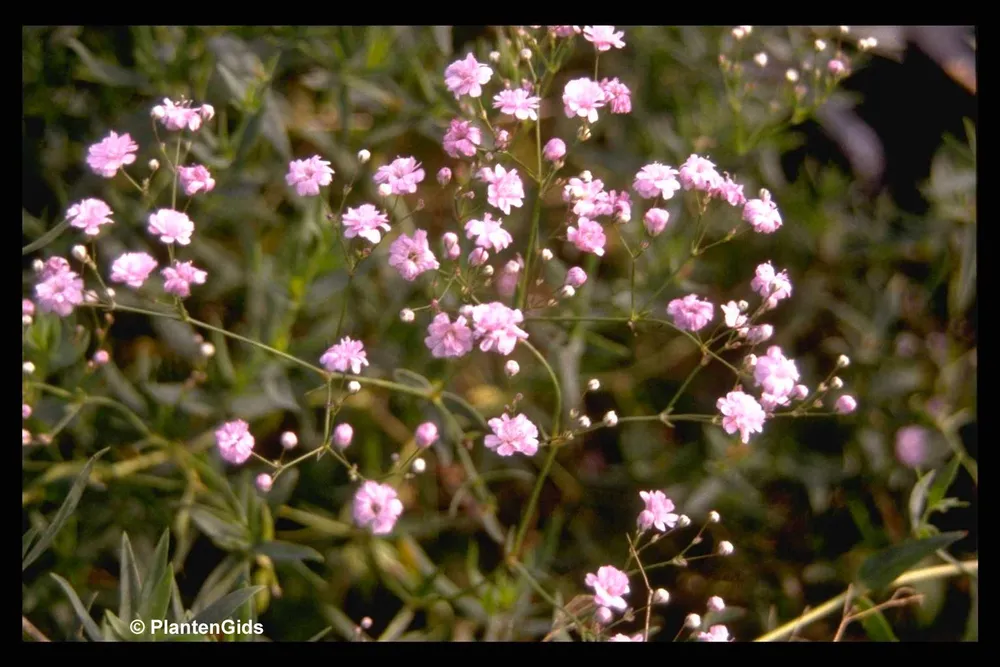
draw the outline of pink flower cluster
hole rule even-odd
[[[411,282],[424,272],[439,269],[440,265],[434,254],[430,249],[426,231],[418,228],[412,237],[402,233],[390,246],[389,264],[398,271],[404,279]]]
[[[375,535],[385,535],[391,532],[404,509],[396,490],[387,484],[382,484],[372,481],[365,481],[356,493],[353,502],[353,516],[357,525],[369,529]]]
[[[377,245],[382,240],[381,232],[388,232],[390,228],[387,214],[381,211],[371,204],[364,204],[356,208],[350,208],[343,214],[342,221],[344,228],[344,237],[349,239],[359,237]]]
[[[494,451],[501,456],[511,456],[516,453],[531,457],[537,452],[539,443],[537,427],[521,413],[512,418],[505,412],[500,418],[493,418],[488,421],[488,425],[493,432],[485,437],[484,443],[487,448]]]
[[[418,184],[425,179],[425,171],[421,168],[421,164],[413,157],[398,157],[389,164],[379,167],[373,177],[376,184],[388,186],[390,194],[401,195],[412,194],[416,192]]]
[[[334,170],[330,166],[330,162],[322,159],[318,154],[306,159],[294,160],[289,163],[289,170],[286,176],[286,183],[290,186],[294,186],[299,196],[318,196],[321,188],[330,184],[335,174]]]
[[[487,200],[490,205],[502,210],[505,214],[509,215],[511,206],[519,207],[523,206],[523,199],[525,195],[523,184],[516,169],[506,170],[503,166],[498,164],[493,169],[485,168],[481,170],[479,175],[482,180],[488,183]]]
[[[237,465],[243,464],[251,457],[255,444],[255,439],[249,431],[249,425],[244,420],[235,420],[226,423],[216,430],[215,435],[218,448],[223,459],[232,464]]]
[[[99,232],[102,225],[113,224],[111,217],[113,212],[108,204],[101,199],[89,198],[76,203],[68,209],[67,214],[71,226],[82,230],[88,236],[96,236]]]
[[[120,135],[113,131],[104,139],[88,148],[87,162],[93,171],[105,178],[113,178],[121,168],[134,163],[136,159],[135,154],[138,150],[138,145],[133,141],[128,133]]]
[[[443,145],[445,152],[453,158],[468,157],[474,156],[478,147],[482,141],[482,131],[468,120],[453,119],[444,136]]]
[[[340,342],[330,347],[320,358],[320,363],[327,371],[345,373],[349,370],[355,375],[360,374],[363,367],[369,365],[364,345],[361,341],[354,340],[349,337],[343,337]]]
[[[620,570],[610,565],[599,567],[597,573],[588,573],[585,578],[585,584],[594,589],[594,602],[600,607],[624,611],[629,606],[624,598],[630,591],[628,576]]]
[[[640,531],[645,531],[653,527],[660,531],[665,531],[676,526],[679,516],[673,512],[675,508],[674,503],[660,491],[643,491],[639,494],[646,507],[638,514],[637,525]]]
[[[161,105],[154,106],[152,110],[152,116],[160,121],[167,130],[176,131],[187,129],[194,132],[200,129],[203,121],[211,120],[214,116],[214,108],[210,105],[206,104],[199,107],[192,107],[189,100],[176,103],[166,97]]]
[[[456,99],[466,95],[476,98],[482,96],[482,86],[487,84],[492,77],[493,71],[490,67],[477,61],[473,54],[469,52],[465,59],[456,61],[449,65],[444,72],[445,84],[449,91],[453,93]]]
[[[480,351],[487,352],[494,350],[499,354],[506,356],[512,352],[518,340],[524,340],[528,339],[528,334],[518,326],[524,319],[522,312],[518,309],[512,309],[499,302],[493,302],[475,305],[470,309],[474,336],[479,342]]]
[[[672,300],[668,305],[667,312],[673,319],[678,328],[695,332],[705,327],[714,318],[714,306],[710,301],[699,300],[696,295],[692,294],[685,297]]]
[[[71,270],[69,262],[61,257],[53,257],[48,260],[39,274],[39,281],[35,287],[35,295],[38,302],[38,307],[44,312],[53,312],[61,317],[65,317],[71,314],[75,307],[83,303],[83,293],[84,283],[77,273]]]

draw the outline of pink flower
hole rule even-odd
[[[696,332],[706,326],[714,316],[714,307],[711,302],[699,300],[696,295],[691,294],[685,297],[672,300],[668,305],[667,312],[673,319],[678,328]]]
[[[828,70],[834,77],[839,76],[843,74],[846,70],[846,66],[842,60],[836,59],[832,59],[828,64]]]
[[[483,247],[475,247],[468,257],[468,262],[471,267],[477,267],[486,263],[489,258],[489,254]]]
[[[897,459],[906,466],[916,468],[924,465],[930,455],[929,440],[929,431],[923,427],[912,425],[901,428],[897,431],[895,439],[895,451]]]
[[[502,221],[492,219],[491,214],[485,213],[483,220],[470,220],[465,224],[466,237],[470,239],[476,236],[476,245],[485,248],[491,248],[496,252],[500,252],[513,242],[511,235],[501,227]]]
[[[353,374],[357,375],[361,373],[361,368],[369,365],[363,343],[344,336],[340,342],[330,347],[320,358],[320,362],[327,371],[345,373],[350,369]]]
[[[523,260],[519,254],[516,259],[508,261],[496,281],[496,287],[498,292],[501,296],[508,297],[512,296],[516,290],[520,272],[523,268]]]
[[[364,528],[369,528],[374,535],[382,535],[390,533],[403,511],[403,506],[395,489],[388,485],[367,480],[359,489],[354,496],[353,507],[353,516],[357,525]]]
[[[764,325],[753,326],[746,330],[741,330],[739,335],[746,335],[747,340],[752,344],[757,344],[765,341],[771,338],[773,334],[773,326],[769,324],[762,324]]]
[[[799,379],[799,373],[793,360],[787,359],[779,346],[770,346],[765,355],[759,357],[754,368],[754,378],[757,385],[762,387],[763,392],[762,399],[765,403],[772,405],[786,405]]]
[[[266,473],[259,473],[255,479],[255,484],[260,491],[264,493],[268,492],[273,486],[273,477]]]
[[[35,288],[35,294],[38,302],[38,306],[42,312],[53,312],[61,317],[65,317],[71,314],[75,307],[83,303],[83,281],[74,271],[70,270],[67,261],[64,270],[44,271],[39,275],[40,281]],[[24,301],[21,309],[24,313]],[[33,305],[30,312],[34,312]]]
[[[405,280],[412,281],[421,274],[430,270],[436,270],[440,266],[429,246],[426,230],[417,229],[412,238],[404,234],[400,235],[390,246],[389,264],[396,269]]]
[[[722,425],[727,434],[732,434],[739,430],[743,444],[748,444],[751,433],[756,432],[762,432],[766,416],[764,410],[754,397],[741,391],[729,392],[724,398],[718,398],[717,407],[723,416]]]
[[[344,238],[352,238],[359,237],[377,245],[381,240],[381,231],[390,231],[387,214],[379,210],[373,204],[364,204],[356,208],[348,208],[346,213],[342,217],[342,223],[345,229]]]
[[[669,220],[669,212],[664,209],[656,208],[651,208],[645,213],[643,221],[646,229],[650,236],[658,236],[665,228]]]
[[[618,193],[613,190],[609,192],[609,200],[612,204],[613,212],[617,221],[621,223],[626,223],[630,221],[631,217],[631,201],[628,192],[624,191]]]
[[[290,186],[294,186],[299,196],[315,196],[319,195],[321,187],[329,185],[332,181],[335,172],[330,166],[331,162],[321,159],[320,155],[316,155],[304,160],[294,160],[289,163],[289,170],[286,176],[286,183]]]
[[[460,158],[460,156],[470,157],[476,154],[476,147],[480,145],[482,140],[482,131],[469,121],[460,120],[456,118],[451,121],[449,128],[443,139],[443,146],[446,153],[453,158]]]
[[[120,135],[111,130],[109,135],[100,142],[89,147],[88,152],[87,163],[94,172],[106,178],[113,178],[121,167],[135,162],[136,158],[134,154],[138,149],[138,145],[133,141],[128,133]]]
[[[727,175],[724,179],[720,181],[717,187],[709,191],[710,196],[724,200],[732,206],[744,206],[746,202],[746,198],[743,194],[743,186],[735,182]]]
[[[157,265],[157,261],[147,253],[140,252],[136,253],[125,253],[114,261],[110,278],[112,282],[124,283],[133,288],[138,289],[143,285]]]
[[[437,174],[437,180],[441,186],[446,186],[450,182],[452,178],[452,174],[451,170],[447,167],[442,167]]]
[[[550,26],[549,29],[555,36],[563,38],[570,37],[581,32],[580,26]]]
[[[700,642],[730,642],[730,636],[727,628],[723,625],[712,625],[708,632],[699,632],[696,639]]]
[[[22,420],[29,419],[33,411],[30,405],[26,404],[22,404]]]
[[[545,159],[551,162],[555,162],[563,158],[567,152],[567,148],[565,142],[558,138],[551,138],[545,145],[543,149],[543,155]]]
[[[181,298],[187,298],[190,294],[190,284],[205,284],[208,272],[194,267],[193,262],[185,262],[175,261],[174,266],[164,268],[161,272],[165,280],[164,288],[167,293],[173,294]]]
[[[645,509],[638,515],[637,524],[641,532],[653,527],[660,531],[666,531],[668,527],[673,528],[680,517],[672,511],[675,509],[674,503],[660,491],[643,491],[639,494],[645,505]]]
[[[39,280],[45,280],[60,273],[70,270],[70,264],[65,258],[54,256],[45,262],[39,274]]]
[[[446,68],[444,75],[447,88],[458,99],[463,95],[468,95],[472,97],[480,97],[482,93],[482,86],[489,82],[494,71],[487,65],[478,63],[473,54],[469,53],[464,60],[455,61]]]
[[[33,302],[29,299],[22,299],[22,315],[32,316],[35,312],[35,306]]]
[[[587,274],[581,267],[572,267],[567,273],[565,284],[569,285],[575,288],[582,286],[587,280]]]
[[[180,182],[185,191],[188,196],[193,196],[199,192],[207,193],[213,190],[215,186],[215,181],[206,167],[201,164],[187,167],[179,167],[178,172]]]
[[[722,186],[723,180],[717,171],[714,164],[705,158],[692,154],[681,166],[679,172],[679,179],[685,190],[693,189],[705,192],[711,192],[718,189]]]
[[[82,200],[69,208],[67,214],[71,226],[83,230],[86,235],[95,236],[99,233],[101,225],[112,224],[113,220],[110,217],[113,213],[109,205],[100,199],[91,198]]]
[[[585,584],[595,590],[594,601],[599,606],[621,610],[625,610],[628,606],[623,596],[630,592],[628,577],[624,572],[612,566],[608,565],[599,568],[596,574],[588,573],[585,578]]]
[[[148,230],[150,234],[159,235],[161,243],[170,244],[176,243],[180,245],[186,245],[190,244],[192,234],[194,230],[194,223],[185,213],[169,209],[160,209],[149,216],[149,223]]]
[[[447,258],[453,260],[457,258],[461,253],[461,248],[459,242],[459,237],[454,232],[446,232],[442,237],[442,244]]]
[[[606,242],[606,237],[601,225],[584,217],[578,219],[576,227],[570,226],[567,230],[567,238],[572,243],[582,252],[589,252],[599,256],[604,256],[604,246]]]
[[[517,452],[531,457],[538,451],[538,428],[521,413],[512,419],[505,412],[501,418],[489,419],[488,424],[493,433],[485,437],[484,443],[487,448],[495,451],[499,456],[511,456]]]
[[[747,221],[757,233],[772,233],[782,226],[782,220],[775,203],[771,200],[770,193],[766,190],[761,190],[761,199],[754,199],[746,202],[743,212],[743,220]]]
[[[564,111],[568,118],[578,117],[585,118],[591,123],[598,121],[598,109],[604,106],[607,100],[604,91],[598,82],[585,78],[579,78],[569,81],[565,86],[563,95]]]
[[[193,132],[198,130],[201,126],[204,114],[208,120],[214,115],[214,109],[208,104],[206,112],[200,107],[191,108],[191,101],[184,101],[179,104],[165,98],[162,105],[155,106],[152,111],[153,117],[158,118],[168,130],[175,131],[189,129]]]
[[[374,176],[374,183],[379,184],[387,183],[391,188],[391,192],[397,195],[412,194],[416,192],[418,183],[422,182],[425,177],[425,172],[414,157],[397,157],[391,164],[379,167]]]
[[[778,302],[789,297],[792,292],[792,286],[787,275],[787,270],[776,274],[771,264],[767,262],[758,266],[755,273],[755,277],[751,282],[751,288],[766,300],[767,308],[774,308]]]
[[[428,334],[424,342],[435,358],[461,357],[471,351],[473,346],[473,332],[467,325],[467,319],[460,314],[452,324],[447,313],[442,312],[437,314],[427,329]]]
[[[515,168],[508,172],[503,166],[498,164],[492,171],[488,168],[482,169],[479,174],[481,179],[488,183],[487,199],[489,204],[501,210],[509,216],[511,206],[523,207],[523,199],[525,195],[522,182]]]
[[[633,183],[633,187],[640,196],[646,199],[661,197],[665,200],[669,200],[681,186],[677,178],[678,171],[668,166],[655,162],[643,167],[637,174]]]
[[[494,108],[500,110],[502,114],[511,115],[520,120],[537,120],[537,111],[539,107],[540,97],[532,96],[524,88],[505,89],[494,96]]]
[[[610,194],[604,191],[604,183],[599,179],[585,181],[580,178],[571,178],[563,190],[563,201],[574,202],[573,213],[578,216],[591,219],[614,212],[614,207],[611,201]]]
[[[837,400],[835,404],[835,411],[841,414],[849,414],[855,411],[857,407],[857,402],[851,395],[842,395]]]
[[[607,104],[610,106],[612,114],[627,114],[631,112],[631,93],[629,88],[617,78],[607,79],[601,81],[601,87],[604,92]]]
[[[479,347],[484,353],[495,349],[497,353],[506,356],[512,352],[518,340],[526,340],[529,335],[518,326],[523,320],[523,313],[518,309],[511,309],[499,302],[475,305],[472,309],[473,327],[475,338],[479,340]]]
[[[738,304],[734,301],[731,301],[721,306],[724,314],[725,325],[730,328],[738,328],[743,326],[747,320],[747,316],[743,314]]]
[[[583,31],[585,39],[593,44],[598,52],[605,52],[609,50],[613,47],[619,49],[624,48],[625,44],[622,38],[625,35],[623,31],[616,32],[613,26],[584,26]]]
[[[419,425],[415,432],[415,438],[416,442],[419,447],[428,447],[438,440],[439,436],[439,432],[437,426],[432,422],[426,422]]]
[[[351,425],[347,423],[341,423],[334,428],[333,435],[333,441],[336,446],[341,449],[345,449],[351,444],[353,437],[353,429]]]
[[[645,640],[641,632],[631,636],[622,633],[618,633],[607,640],[610,642],[644,642]]]
[[[244,420],[235,420],[223,424],[215,433],[216,441],[222,458],[231,464],[240,465],[244,463],[251,457],[255,444],[255,439],[249,431],[249,425]]]

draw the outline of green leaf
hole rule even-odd
[[[186,620],[186,615],[181,594],[175,577],[171,576],[171,591],[170,600],[171,620],[177,622],[182,622]]]
[[[408,607],[404,606],[396,615],[379,638],[378,641],[383,642],[395,641],[405,632],[414,618],[414,611]]]
[[[863,617],[858,621],[862,626],[870,639],[881,642],[899,642],[882,611],[877,611]],[[859,611],[867,611],[875,607],[874,603],[867,597],[860,597],[853,602]]]
[[[33,526],[22,536],[22,559],[24,558],[34,540],[42,530],[42,526]]]
[[[138,618],[148,623],[154,619],[163,619],[169,602],[170,589],[173,572],[169,564],[169,529],[164,531],[158,543],[153,556],[153,562],[147,573],[141,590]]]
[[[333,626],[328,626],[322,630],[311,637],[306,641],[310,642],[317,642],[328,634],[333,630]]]
[[[228,551],[237,551],[246,549],[251,542],[246,527],[238,523],[232,518],[227,519],[219,516],[217,512],[205,506],[197,505],[191,507],[191,517],[202,532],[221,548]]]
[[[146,78],[137,72],[96,58],[84,45],[74,38],[67,39],[67,44],[80,58],[95,82],[111,86],[134,87],[142,87],[148,84]]]
[[[961,458],[956,454],[936,478],[927,495],[927,501],[926,505],[928,512],[933,511],[935,507],[939,505],[945,497],[948,490],[954,482],[961,464]]]
[[[322,554],[313,548],[302,545],[279,541],[269,541],[257,545],[254,550],[257,554],[266,555],[274,561],[279,562],[310,560],[321,562],[325,560]]]
[[[925,507],[928,494],[928,490],[934,480],[936,472],[932,470],[919,479],[912,489],[909,499],[909,511],[911,526],[915,531],[923,521]]]
[[[229,554],[207,577],[191,608],[196,614],[201,611],[214,601],[220,598],[233,587],[234,582],[239,578],[242,561],[242,557],[235,554]]]
[[[39,539],[22,560],[22,572],[29,566],[49,547],[56,535],[62,528],[78,504],[89,479],[91,471],[98,458],[107,452],[110,448],[105,448],[93,456],[87,463],[76,478],[66,498],[58,511]]]
[[[935,512],[944,513],[953,508],[960,508],[970,506],[969,502],[959,500],[955,498],[945,498],[932,507],[931,506],[931,511]]]
[[[113,638],[119,641],[130,641],[137,638],[125,621],[120,618],[109,610],[105,610],[105,620],[110,628],[111,632]]]
[[[858,581],[872,591],[879,591],[890,585],[894,580],[928,556],[941,549],[946,548],[966,535],[964,531],[943,533],[922,539],[910,539],[871,555],[862,564],[857,574]]]
[[[120,556],[119,593],[119,608],[118,612],[124,622],[129,622],[134,618],[133,614],[140,608],[142,585],[137,563],[127,533],[123,531],[122,535]]]
[[[977,642],[979,637],[978,634],[978,619],[979,595],[978,580],[974,578],[970,583],[970,593],[972,600],[963,641],[970,642]]]
[[[192,622],[219,623],[231,618],[234,613],[246,602],[259,592],[267,587],[263,586],[253,586],[232,592],[217,600],[195,616]]]
[[[51,577],[56,580],[67,596],[86,633],[91,640],[97,642],[103,641],[103,636],[99,627],[96,623],[90,616],[86,608],[74,590],[70,583],[55,573],[50,573]]]
[[[425,389],[430,389],[432,386],[431,382],[424,376],[409,370],[401,368],[396,368],[393,373],[394,379],[402,384],[404,384],[418,388]]]

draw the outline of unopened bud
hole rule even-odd
[[[532,58],[532,53],[530,49],[525,48],[520,51],[520,56],[522,60],[528,61]]]
[[[294,448],[298,445],[298,440],[297,436],[293,431],[287,431],[282,434],[281,439],[281,443],[284,448],[289,450]]]
[[[768,60],[768,55],[764,52],[759,52],[753,58],[755,62],[758,66],[762,68],[767,66]]]
[[[840,377],[835,377],[831,379],[830,384],[834,389],[841,389],[844,384]]]
[[[550,261],[553,257],[553,253],[547,248],[541,250],[541,257],[543,261]]]
[[[700,627],[702,623],[702,620],[699,614],[692,613],[687,616],[685,620],[685,626],[691,629],[696,629]]]
[[[360,625],[365,631],[371,628],[373,624],[372,618],[365,616],[361,621]]]
[[[269,475],[265,473],[262,473],[257,476],[256,481],[256,485],[259,490],[264,493],[270,491],[273,485],[273,478]]]
[[[618,417],[614,411],[608,411],[604,416],[602,420],[605,426],[610,427],[615,427],[618,423]]]
[[[408,308],[405,308],[400,311],[400,317],[401,321],[408,323],[413,322],[415,318],[415,314],[414,311]]]
[[[685,514],[683,514],[678,517],[677,523],[678,527],[683,528],[690,526],[692,520]]]
[[[361,388],[361,386],[359,382],[355,380],[351,380],[347,385],[347,389],[350,394],[355,394],[359,392]]]
[[[22,368],[24,374],[30,375],[34,373],[36,369],[34,364],[29,361],[23,363]]]
[[[709,512],[708,517],[708,521],[711,523],[719,523],[721,520],[720,514],[715,510]]]
[[[514,360],[508,360],[505,365],[505,372],[508,377],[512,377],[518,374],[520,370],[519,364]]]
[[[210,358],[215,355],[215,348],[213,344],[206,342],[201,345],[200,350],[203,357]]]
[[[426,462],[423,458],[419,458],[412,462],[412,468],[414,472],[418,474],[423,473],[426,469]]]
[[[653,602],[656,604],[667,604],[670,599],[670,594],[665,588],[659,588],[655,590],[653,597]]]
[[[392,186],[387,183],[382,183],[378,188],[378,192],[380,196],[385,197],[389,197],[392,193]]]
[[[707,601],[707,606],[710,611],[716,612],[720,612],[725,609],[725,605],[724,601],[721,597],[717,596],[713,596]]]
[[[363,164],[367,163],[371,157],[371,153],[366,149],[361,149],[357,154],[357,158],[360,163]]]
[[[727,556],[731,555],[734,551],[734,547],[732,543],[728,541],[721,541],[718,546],[718,553],[723,556]]]
[[[71,255],[76,259],[81,262],[87,262],[88,256],[87,249],[82,245],[74,245],[71,250]]]
[[[561,297],[566,298],[570,298],[574,296],[576,292],[574,287],[567,284],[561,288],[559,293]]]
[[[594,392],[598,391],[601,386],[599,380],[596,378],[591,378],[587,383],[587,387],[589,391]]]
[[[489,60],[494,63],[498,63],[500,61],[501,55],[498,51],[491,51],[489,55]]]
[[[837,360],[837,368],[847,368],[850,364],[850,359],[845,355],[840,355]]]

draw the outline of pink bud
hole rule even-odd
[[[851,395],[842,395],[837,400],[835,404],[835,410],[841,414],[848,414],[854,412],[857,407],[857,402]]]
[[[437,180],[441,186],[446,186],[450,182],[452,178],[452,174],[451,170],[447,167],[442,167],[437,174]]]
[[[334,430],[333,440],[334,444],[343,449],[350,445],[353,437],[353,429],[348,423],[340,423]]]
[[[572,267],[567,273],[565,284],[569,285],[575,288],[582,286],[587,280],[587,274],[581,267]]]
[[[256,485],[259,490],[264,493],[269,492],[273,485],[273,478],[269,475],[265,473],[262,473],[257,476],[256,481]]]
[[[564,141],[558,138],[551,138],[546,144],[543,150],[543,155],[545,159],[554,162],[558,161],[565,156],[567,149]]]
[[[442,240],[445,252],[448,258],[453,260],[457,258],[461,251],[459,243],[459,238],[454,232],[448,232],[443,235]]]
[[[477,267],[485,263],[489,258],[489,253],[483,248],[477,246],[470,254],[468,259],[470,266]]]
[[[416,428],[415,437],[418,446],[426,448],[438,440],[439,434],[437,426],[432,422],[425,422]]]
[[[669,220],[669,212],[663,209],[653,208],[647,211],[644,217],[644,224],[647,231],[651,236],[656,236],[663,232]]]

